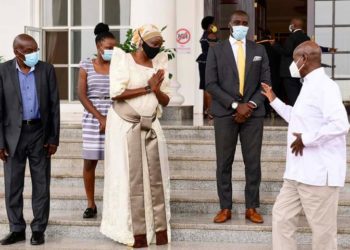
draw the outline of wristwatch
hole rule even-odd
[[[231,105],[232,109],[236,110],[238,106],[238,102],[233,102]]]
[[[149,86],[148,84],[145,88],[145,90],[148,92],[146,93],[151,93],[152,91],[150,84]]]

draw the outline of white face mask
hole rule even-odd
[[[297,65],[297,64],[301,58],[301,56],[297,61],[296,63],[293,59],[293,61],[290,66],[289,68],[290,72],[292,78],[301,78],[300,71],[303,67],[306,64],[304,63],[299,69]]]

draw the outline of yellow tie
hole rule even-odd
[[[245,75],[245,57],[243,47],[243,42],[241,41],[236,41],[237,46],[238,44],[237,62],[239,77],[239,91],[242,96],[243,96],[244,89]]]

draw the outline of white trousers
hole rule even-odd
[[[339,196],[339,187],[319,186],[314,186],[303,184],[298,182],[285,179],[282,187],[274,205],[272,215],[273,213],[272,226],[273,250],[297,250],[296,233],[300,213],[303,209],[312,231],[312,250],[337,250],[337,212]]]

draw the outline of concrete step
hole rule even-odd
[[[164,125],[162,126],[166,139],[172,139],[201,140],[214,140],[214,130],[213,126],[178,126]],[[264,141],[273,141],[286,142],[287,134],[287,126],[264,126]],[[81,124],[61,124],[61,138],[80,139],[82,138]],[[347,138],[350,142],[350,133]]]
[[[215,142],[211,140],[167,140],[167,144],[168,152],[169,156],[177,155],[196,156],[204,156],[215,157]],[[282,161],[285,160],[286,156],[287,147],[285,143],[273,142],[264,142],[262,148],[262,153],[261,158],[267,161],[273,161],[278,160]],[[68,156],[82,155],[82,144],[81,140],[75,139],[62,139],[59,147],[56,155],[61,156],[63,155]],[[242,160],[242,156],[241,147],[237,145],[235,160]],[[347,157],[350,158],[350,146],[348,146]]]
[[[175,126],[163,125],[162,127],[164,134],[167,139],[201,139],[208,140],[206,139],[214,140],[214,130],[213,126]],[[78,139],[82,138],[82,133],[81,124],[69,125],[71,124],[62,124],[61,127],[61,135],[60,133],[61,138],[65,138]],[[279,138],[285,141],[287,128],[285,127],[280,127],[264,126],[264,138],[269,139],[274,139]]]
[[[215,214],[219,208],[219,201],[216,190],[171,190],[171,208],[174,213],[190,213]],[[81,211],[81,214],[85,209],[87,204],[84,187],[51,187],[51,209],[54,210]],[[260,192],[261,208],[258,210],[263,214],[270,215],[272,210],[273,205],[278,192]],[[245,206],[244,191],[233,191],[233,211],[242,215],[245,211]],[[350,193],[341,192],[339,203],[339,215],[350,216]],[[24,208],[31,208],[31,187],[26,187],[24,191]],[[95,197],[98,208],[100,211],[102,208],[102,203],[103,191],[100,187],[95,190]],[[5,210],[4,192],[0,191],[0,208]]]
[[[176,242],[186,241],[193,242],[209,242],[243,244],[261,244],[268,246],[271,242],[271,233],[272,229],[271,222],[271,216],[264,216],[264,224],[254,224],[246,220],[243,215],[233,215],[233,219],[223,224],[216,224],[212,222],[213,215],[183,214],[172,214],[171,222],[172,230],[172,240]],[[81,218],[81,214],[76,212],[58,211],[52,211],[50,215],[49,227],[46,232],[47,237],[53,240],[65,237],[80,239],[99,240],[107,240],[99,231],[101,215],[94,219],[85,220]],[[350,217],[346,216],[342,217],[338,217],[338,243],[342,248],[350,247],[350,231],[348,228],[350,221]],[[297,232],[298,242],[304,245],[311,243],[311,231],[305,218],[301,216]],[[0,234],[5,235],[8,231],[8,225],[4,212],[0,212]],[[30,209],[23,211],[28,224],[32,217]],[[113,242],[109,240],[108,245]],[[115,243],[115,245],[120,246],[119,244]],[[175,245],[180,243],[174,243]]]
[[[38,249],[61,250],[97,250],[119,250],[132,249],[106,238],[100,239],[90,239],[65,237],[60,238],[58,237],[52,237],[50,236],[46,238],[45,245],[40,248],[30,245],[29,240],[24,243],[18,243],[14,245],[10,246],[2,246],[1,250],[2,249],[7,250],[25,250]],[[222,250],[226,249],[235,250],[271,250],[271,244],[254,244],[246,243],[248,244],[232,243],[198,242],[186,242],[176,241],[164,246],[151,245],[146,249],[153,250],[204,250]],[[311,249],[311,245],[300,245],[298,249],[303,250],[307,250]],[[345,248],[338,247],[338,250],[342,250]],[[28,231],[27,237],[32,234]]]
[[[180,155],[170,155],[168,159],[169,159],[170,169],[175,170],[192,170],[215,171],[216,169],[216,160],[215,156],[208,156],[204,155],[200,156]],[[68,168],[72,169],[76,168],[80,171],[82,171],[83,165],[83,160],[80,155],[54,155],[51,162],[52,169],[59,168]],[[283,173],[285,169],[285,159],[274,158],[274,159],[261,159],[262,169],[268,169],[271,171],[279,171]],[[233,170],[244,170],[244,164],[242,159],[235,159],[233,166]],[[103,161],[99,161],[96,169],[103,168]],[[347,168],[350,172],[350,159],[348,159],[348,163]],[[2,167],[2,163],[0,160],[0,167]]]
[[[219,199],[216,190],[211,191],[203,190],[175,190],[171,192],[171,208],[174,213],[190,213],[211,214],[215,214],[219,209]],[[260,206],[259,210],[262,214],[267,215],[272,215],[272,208],[276,198],[279,192],[260,192]],[[245,213],[245,204],[244,191],[233,191],[233,209],[234,213],[243,214]],[[348,193],[341,192],[340,197],[338,210],[338,214],[346,216],[350,215],[350,194]]]
[[[171,190],[216,190],[216,174],[215,170],[177,170],[171,168],[170,174],[171,184]],[[82,168],[72,168],[63,167],[59,168],[53,168],[51,172],[51,187],[75,187],[79,188],[83,187]],[[262,192],[279,192],[283,182],[283,171],[272,171],[268,168],[262,168],[262,180],[260,190]],[[245,176],[244,169],[235,169],[232,174],[233,191],[243,191],[245,188]],[[104,168],[99,166],[96,170],[95,188],[103,188]],[[31,186],[31,181],[29,167],[27,167],[25,176],[25,185],[29,187]],[[343,192],[350,192],[350,174],[346,178],[346,183]],[[4,183],[3,172],[0,172],[0,190],[4,190]]]

